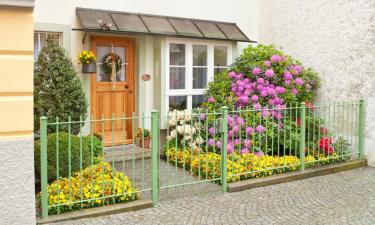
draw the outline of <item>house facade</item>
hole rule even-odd
[[[200,104],[204,95],[204,86],[212,79],[213,73],[229,64],[251,42],[219,38],[201,38],[190,35],[176,35],[176,26],[162,31],[162,35],[156,35],[145,26],[146,21],[132,20],[128,16],[130,23],[116,24],[116,28],[123,26],[120,30],[133,32],[100,32],[92,28],[98,28],[98,16],[80,18],[78,9],[96,10],[115,13],[110,21],[119,20],[118,14],[137,15],[141,14],[158,15],[165,19],[178,17],[183,18],[234,23],[248,39],[267,44],[274,44],[302,61],[304,65],[311,66],[318,72],[322,81],[322,87],[320,91],[320,99],[333,101],[352,100],[363,98],[367,99],[367,111],[366,148],[370,163],[375,161],[373,151],[368,148],[375,139],[373,132],[375,126],[370,112],[375,105],[371,82],[375,55],[372,45],[374,38],[373,22],[375,3],[364,0],[357,3],[362,7],[355,7],[352,2],[342,1],[327,2],[327,0],[303,2],[293,0],[273,1],[251,1],[235,0],[230,2],[224,1],[200,1],[196,0],[181,2],[171,0],[155,1],[142,0],[138,1],[121,0],[102,1],[98,0],[60,1],[38,0],[35,9],[34,57],[41,48],[45,32],[54,32],[62,45],[72,58],[79,72],[80,68],[76,60],[77,54],[83,50],[96,50],[94,43],[106,40],[107,48],[101,52],[112,51],[111,46],[115,40],[130,40],[132,44],[132,62],[124,67],[127,71],[122,72],[117,83],[124,90],[112,97],[101,92],[101,85],[105,85],[100,75],[80,74],[89,104],[89,114],[96,116],[104,114],[108,117],[117,110],[123,111],[125,107],[129,109],[128,114],[132,112],[137,114],[148,113],[153,109],[157,109],[164,115],[169,108],[191,108]],[[194,52],[200,52],[206,56],[205,64],[194,65]],[[215,50],[225,52],[219,66],[215,65]],[[171,57],[177,58],[182,65],[171,65]],[[205,73],[200,80],[194,79],[194,74]],[[117,108],[105,105],[115,101]],[[353,76],[353,71],[357,71],[362,76]],[[130,29],[125,24],[134,24]],[[147,82],[141,77],[150,77]],[[132,84],[123,81],[132,79]],[[90,132],[87,125],[86,132]],[[113,51],[122,51],[118,48]],[[127,21],[124,17],[121,21]]]
[[[93,51],[97,57],[96,73],[85,74],[80,73],[84,91],[89,104],[88,115],[95,119],[118,117],[130,117],[134,114],[149,116],[153,109],[159,110],[162,115],[166,115],[167,111],[173,109],[191,109],[199,106],[205,99],[206,86],[213,78],[214,73],[219,72],[227,67],[247,44],[255,43],[256,38],[255,25],[251,24],[255,15],[248,14],[245,9],[239,14],[225,14],[227,5],[224,1],[216,3],[214,8],[207,2],[195,1],[178,4],[171,0],[154,2],[146,1],[111,1],[111,5],[104,1],[57,1],[39,0],[35,8],[34,58],[43,46],[47,33],[53,33],[60,45],[66,49],[78,71],[81,72],[81,65],[77,61],[77,55],[84,50]],[[116,69],[116,79],[108,69],[103,68],[103,61],[112,54],[122,61]],[[85,132],[99,132],[101,128],[99,124],[91,129],[86,122]],[[256,8],[256,3],[244,3],[244,8]],[[131,142],[131,132],[127,132],[127,140]],[[104,28],[101,24],[110,24],[110,28]],[[128,131],[132,129],[127,126]]]

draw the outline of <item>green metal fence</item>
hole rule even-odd
[[[192,112],[184,111],[173,111],[161,116],[157,110],[148,115],[143,114],[130,117],[112,115],[111,118],[95,118],[91,117],[77,121],[56,119],[42,117],[40,121],[41,201],[42,217],[75,209],[95,207],[107,204],[114,204],[142,198],[149,198],[156,204],[159,198],[159,190],[185,185],[203,183],[216,183],[221,185],[223,191],[227,191],[227,183],[250,178],[259,177],[295,170],[304,170],[305,168],[359,158],[363,158],[364,138],[364,100],[357,102],[333,103],[312,105],[303,103],[299,105],[262,109],[241,108],[231,109],[224,107],[217,111],[197,110]],[[151,147],[147,147],[147,128],[150,129]],[[100,135],[89,131],[100,129]],[[74,134],[74,127],[78,127],[78,133]],[[54,170],[54,174],[47,173]]]

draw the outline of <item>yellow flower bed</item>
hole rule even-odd
[[[290,171],[294,171],[298,169],[300,165],[300,159],[295,156],[268,156],[270,155],[259,156],[249,153],[240,155],[236,153],[233,153],[227,156],[227,182],[233,182],[252,178],[263,177]],[[221,176],[221,155],[219,154],[210,152],[206,153],[197,149],[197,147],[193,152],[190,149],[182,150],[174,148],[170,148],[165,152],[170,163],[175,165],[176,161],[178,166],[182,168],[185,164],[185,170],[192,171],[194,175],[199,175],[203,178],[210,180],[222,177]],[[318,159],[313,156],[309,155],[305,157],[306,168],[318,165],[318,160],[320,160],[319,164],[323,164],[339,161],[335,155],[329,157],[325,156],[319,156]]]
[[[48,185],[49,214],[54,214],[63,212],[81,209],[84,208],[89,208],[116,203],[121,203],[131,201],[139,198],[139,192],[135,188],[127,176],[122,173],[112,169],[109,163],[100,161],[100,163],[86,168],[87,169],[82,170],[82,176],[80,172],[74,173],[71,177],[70,183],[68,178],[61,178]]]

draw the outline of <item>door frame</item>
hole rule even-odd
[[[134,38],[115,36],[94,36],[90,36],[90,50],[96,54],[96,46],[101,44],[106,45],[111,44],[126,45],[131,47],[131,51],[133,56],[131,59],[126,59],[126,63],[128,63],[127,68],[128,66],[134,75],[128,81],[129,77],[126,77],[127,83],[129,83],[129,91],[132,91],[132,104],[133,112],[136,112],[136,91],[135,87],[136,75],[136,43]],[[95,89],[97,81],[96,80],[96,75],[90,74],[90,109],[91,115],[97,116],[97,105],[96,98],[97,98]],[[93,133],[98,129],[99,124],[95,125],[97,126],[93,126],[93,130],[90,132]],[[101,118],[93,118],[96,119],[102,119]],[[132,118],[132,115],[128,116]],[[131,135],[134,136],[134,134]]]

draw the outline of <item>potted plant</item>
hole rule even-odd
[[[138,146],[146,148],[150,148],[151,134],[149,130],[148,129],[138,128],[136,135],[136,139],[138,144]]]
[[[85,50],[81,52],[78,57],[79,62],[83,63],[82,64],[82,73],[95,73],[96,71],[96,57],[92,51],[89,51]]]

